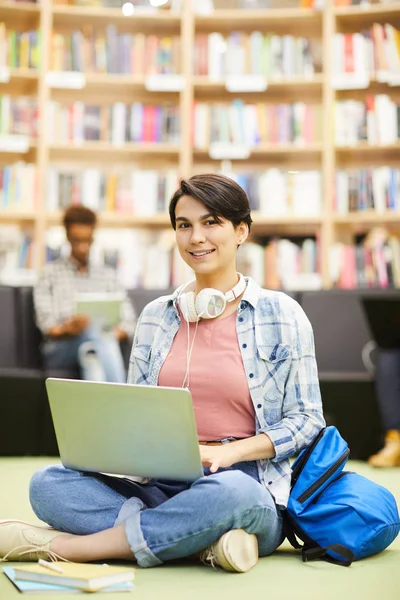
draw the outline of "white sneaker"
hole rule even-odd
[[[247,533],[242,529],[235,529],[227,532],[216,542],[200,554],[200,560],[205,564],[211,565],[213,567],[219,566],[226,571],[243,573],[248,571],[256,565],[258,561],[258,543],[256,535]]]
[[[0,522],[0,562],[11,561],[36,561],[40,558],[54,560],[67,560],[51,552],[50,547],[51,541],[56,537],[60,535],[65,535],[64,533],[52,528],[32,525],[23,521],[13,520],[4,520]]]

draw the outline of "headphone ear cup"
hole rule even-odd
[[[196,311],[195,302],[195,297],[194,292],[188,292],[181,295],[179,302],[180,306],[183,316],[187,322],[196,322],[198,319],[198,315]]]
[[[201,290],[195,299],[195,309],[198,315],[205,319],[210,318],[214,318],[220,315],[224,310],[226,306],[226,302],[225,295],[221,292],[212,288],[206,288]]]

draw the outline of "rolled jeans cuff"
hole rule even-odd
[[[140,521],[140,512],[148,507],[139,499],[134,497],[125,501],[121,508],[117,518],[113,526],[124,524],[126,537],[129,545],[135,557],[137,562],[140,567],[155,567],[164,563],[155,556],[148,546],[142,532]]]

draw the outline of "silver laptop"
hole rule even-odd
[[[84,381],[48,378],[45,383],[62,463],[66,467],[77,470],[134,476],[191,481],[203,476],[191,394],[187,389]]]

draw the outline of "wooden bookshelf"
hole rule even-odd
[[[351,235],[360,228],[368,229],[377,223],[400,229],[400,213],[377,213],[369,211],[336,215],[333,208],[335,171],[340,168],[387,165],[398,166],[400,158],[400,143],[385,146],[362,143],[349,147],[336,147],[333,134],[334,103],[338,99],[359,99],[370,93],[387,93],[388,85],[371,77],[367,88],[360,90],[335,90],[332,81],[332,36],[337,32],[356,32],[377,22],[400,26],[400,2],[341,8],[334,7],[333,0],[326,0],[326,8],[322,11],[301,8],[261,10],[216,10],[209,14],[194,14],[190,0],[184,0],[180,14],[161,9],[154,12],[135,11],[132,16],[125,16],[120,9],[52,4],[52,0],[43,0],[38,4],[1,0],[0,5],[0,21],[12,28],[23,29],[35,28],[41,31],[42,57],[39,69],[9,69],[9,77],[0,77],[0,95],[29,95],[38,99],[39,112],[43,117],[48,101],[71,102],[79,101],[104,104],[119,101],[127,103],[139,102],[155,104],[171,101],[180,106],[181,136],[179,145],[160,143],[126,143],[118,146],[107,142],[85,142],[80,145],[47,143],[45,118],[40,121],[38,138],[30,143],[29,151],[25,153],[0,151],[0,165],[22,160],[34,162],[37,168],[38,188],[35,210],[0,209],[0,223],[14,223],[32,227],[39,251],[37,266],[43,265],[45,229],[61,223],[61,211],[49,212],[46,207],[47,173],[53,163],[76,163],[82,166],[120,165],[124,167],[156,169],[175,168],[182,177],[207,170],[219,171],[224,161],[211,158],[209,148],[192,148],[192,124],[193,102],[228,102],[238,96],[248,103],[286,103],[301,101],[322,105],[323,118],[321,142],[300,145],[290,144],[259,144],[250,149],[248,158],[227,159],[234,170],[266,169],[275,166],[285,169],[307,168],[321,170],[323,207],[320,217],[292,216],[276,218],[254,212],[253,236],[288,235],[318,236],[320,244],[322,278],[325,289],[331,287],[329,252],[332,244]],[[65,88],[49,83],[50,59],[48,51],[53,30],[68,33],[83,26],[103,29],[113,23],[120,32],[165,35],[180,35],[182,52],[180,60],[182,87],[153,89],[149,88],[147,75],[85,73],[84,84],[75,88]],[[263,91],[229,92],[226,80],[193,75],[195,36],[215,32],[225,35],[234,31],[300,35],[321,40],[323,59],[323,72],[307,77],[271,78]],[[168,214],[158,214],[148,219],[122,213],[104,213],[99,215],[100,226],[161,229],[170,227]],[[392,94],[399,95],[399,88],[390,88]]]
[[[120,8],[106,8],[85,6],[55,5],[52,9],[53,22],[55,26],[61,25],[63,27],[79,27],[84,23],[90,23],[97,26],[105,25],[112,23],[125,30],[131,31],[150,32],[162,31],[164,33],[179,32],[181,24],[181,18],[179,14],[171,13],[167,11],[151,12],[141,12],[137,9],[131,16],[125,16]]]

